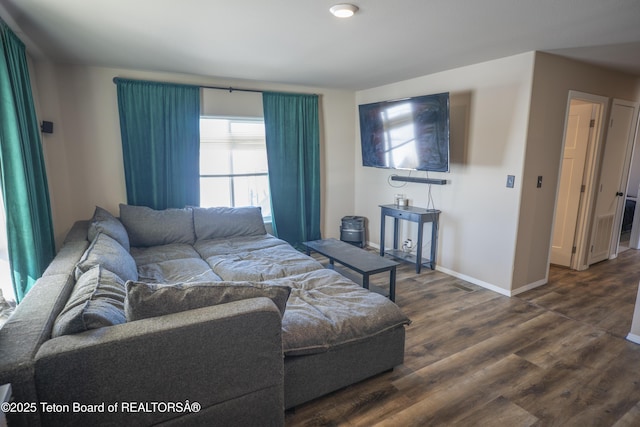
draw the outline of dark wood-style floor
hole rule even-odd
[[[615,259],[597,264],[582,273],[552,266],[548,285],[509,298],[439,272],[427,270],[417,275],[411,266],[405,264],[399,269],[396,302],[413,321],[406,331],[405,362],[393,370],[300,406],[286,415],[287,426],[609,426],[640,426],[640,346],[623,339],[629,333],[640,275],[640,251],[628,250]]]

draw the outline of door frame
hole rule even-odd
[[[640,249],[640,186],[634,190],[638,190],[637,197],[636,208],[634,212],[630,237],[629,247],[633,249]],[[640,115],[639,115],[636,126],[635,133],[635,139],[633,144],[632,157],[631,162],[633,163],[635,152],[640,141]],[[630,172],[633,165],[630,165],[629,175],[627,181],[627,186],[625,194],[628,194],[629,190],[629,181],[631,177]]]
[[[640,103],[636,101],[630,101],[616,98],[612,100],[612,112],[614,104],[632,108],[633,112],[632,120],[634,120],[627,142],[625,157],[619,190],[623,195],[621,202],[618,205],[615,218],[614,229],[610,244],[610,255],[609,259],[613,259],[617,258],[619,251],[619,246],[625,202],[629,184],[631,164],[633,158],[633,154],[638,136],[638,128],[640,120],[638,114],[640,107]],[[608,121],[613,121],[614,117],[610,117]],[[632,232],[634,231],[632,224]]]
[[[551,263],[569,268],[575,253],[576,233],[580,205],[584,196],[583,191],[588,149],[594,134],[595,113],[598,111],[599,105],[576,98],[569,100],[569,110],[565,124],[564,144],[561,162],[562,163],[557,193],[551,251]],[[571,145],[571,161],[567,162],[567,151]]]
[[[576,270],[583,270],[588,268],[587,259],[593,207],[596,194],[595,190],[598,180],[598,171],[601,158],[605,131],[604,121],[608,114],[609,98],[578,91],[570,90],[568,94],[563,131],[562,152],[564,152],[566,141],[566,134],[572,99],[588,102],[598,106],[594,127],[588,144],[583,177],[584,192],[579,205],[574,242],[576,249],[571,259],[570,268]],[[562,162],[560,162],[558,178],[556,185],[556,200],[554,208],[554,219],[557,207],[559,191],[559,185],[562,174]]]

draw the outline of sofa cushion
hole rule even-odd
[[[193,208],[194,226],[197,240],[210,239],[215,239],[228,237],[265,235],[266,231],[260,207],[240,207],[236,208],[226,207],[214,207],[212,208]]]
[[[128,252],[130,248],[130,244],[127,232],[123,224],[108,211],[100,207],[96,206],[93,216],[90,223],[87,235],[89,241],[93,241],[99,232],[103,233],[110,236],[123,246]]]
[[[168,260],[156,263],[141,265],[138,266],[138,280],[143,282],[150,283],[171,284],[221,281],[222,279],[212,271],[209,265],[203,259],[196,259],[188,258],[184,259]]]
[[[365,340],[390,330],[410,323],[409,319],[396,304],[380,294],[365,289],[333,270],[322,269],[295,276],[286,277],[265,282],[265,284],[287,286],[292,288],[285,313],[282,320],[283,336],[283,350],[286,357],[325,352],[343,345]]]
[[[287,243],[270,235],[266,234],[261,236],[244,236],[225,239],[205,240],[198,241],[194,246],[203,259],[205,259],[215,273],[225,281],[262,281],[299,274],[324,268],[319,262],[297,250]]]
[[[138,281],[149,283],[157,283],[172,284],[186,282],[208,282],[222,280],[219,276],[212,271],[210,267],[200,256],[192,245],[176,243],[166,245],[150,247],[133,247],[130,252],[136,263],[138,271]]]
[[[125,312],[128,322],[163,315],[251,298],[262,297],[270,298],[276,305],[283,315],[291,289],[287,286],[267,286],[261,283],[249,282],[216,282],[182,283],[170,285],[128,281],[126,285],[127,296],[125,302]]]
[[[124,323],[126,319],[124,312],[125,289],[123,280],[115,274],[100,265],[96,265],[80,276],[74,287],[70,296],[65,306],[58,316],[53,327],[52,334],[53,338],[63,335],[79,333],[87,330]]]
[[[130,252],[138,267],[149,264],[159,263],[159,262],[189,259],[202,259],[200,255],[195,249],[193,245],[180,243],[174,243],[170,244],[150,247],[132,247]]]
[[[195,237],[192,208],[176,209],[155,210],[148,207],[120,204],[120,219],[124,225],[128,233],[131,246],[138,247],[146,247],[162,245],[173,243],[180,243],[193,244],[195,241]]]
[[[100,232],[92,242],[76,265],[76,281],[84,273],[96,265],[101,264],[108,270],[113,272],[124,280],[137,280],[138,277],[136,264],[130,253],[126,250],[115,240],[104,233]]]

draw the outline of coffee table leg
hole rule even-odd
[[[369,275],[367,274],[363,274],[363,288],[368,289],[369,289]]]
[[[396,275],[396,268],[395,266],[391,268],[390,273],[390,297],[389,295],[390,300],[395,302],[395,295]]]

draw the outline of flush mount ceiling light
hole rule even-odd
[[[348,18],[352,16],[357,12],[359,8],[352,4],[336,4],[330,8],[330,12],[335,16],[339,18]]]

